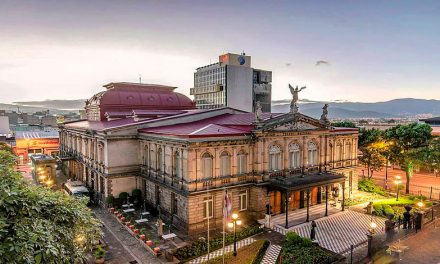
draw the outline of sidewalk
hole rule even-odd
[[[104,232],[108,231],[108,233],[112,236],[106,237],[111,240],[114,239],[116,241],[110,241],[110,243],[114,242],[115,245],[123,246],[123,249],[130,255],[122,256],[116,252],[116,254],[118,257],[118,262],[115,262],[111,260],[109,263],[121,263],[122,264],[129,263],[134,260],[138,263],[148,264],[155,263],[167,263],[164,259],[154,256],[143,248],[139,241],[132,237],[122,225],[111,215],[107,213],[107,211],[101,208],[96,207],[92,210],[98,218],[103,222],[104,226]],[[121,250],[119,247],[114,250]],[[112,255],[115,253],[111,252],[109,253]],[[119,262],[123,259],[124,262]]]
[[[401,254],[400,259],[398,259],[387,254],[383,254],[373,263],[384,263],[380,261],[392,259],[393,263],[412,264],[440,263],[440,250],[439,252],[440,244],[440,220],[436,220],[436,222],[431,224],[423,229],[422,231],[402,241],[403,245],[409,247]]]

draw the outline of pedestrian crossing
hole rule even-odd
[[[210,253],[208,259],[208,254],[205,255],[188,262],[190,264],[198,264],[203,263],[209,260],[223,255],[223,249],[219,249]],[[237,242],[237,250],[242,247],[249,245],[256,241],[257,240],[251,237],[238,241]],[[233,251],[233,244],[230,245],[225,247],[225,254]]]
[[[348,210],[327,217],[325,217],[315,220],[317,225],[316,229],[316,239],[319,245],[327,249],[337,253],[343,253],[352,245],[357,245],[366,241],[368,236],[366,236],[372,220],[370,215],[368,215]],[[274,225],[274,230],[284,235],[289,231],[293,231],[302,237],[310,237],[311,223],[306,223],[286,229],[280,225]],[[383,233],[385,225],[383,219],[379,218],[372,219],[377,224],[376,233]]]
[[[277,258],[281,251],[281,247],[282,248],[280,245],[272,244],[271,244],[266,251],[266,252],[262,260],[261,264],[272,264],[276,263]]]

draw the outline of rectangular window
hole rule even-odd
[[[212,195],[211,197],[205,198],[203,202],[203,216],[205,219],[208,218],[212,218],[213,216],[213,200]]]
[[[239,154],[238,157],[238,169],[237,173],[239,174],[243,174],[247,173],[246,162],[247,164],[246,154]]]
[[[245,191],[240,191],[239,194],[239,209],[240,211],[247,210],[247,205],[248,201],[247,194],[247,190]]]

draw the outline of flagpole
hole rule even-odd
[[[207,245],[208,257],[208,261],[210,258],[210,217],[209,202],[208,205],[208,221],[207,225],[208,229],[207,236]],[[209,201],[209,189],[210,183],[208,181],[207,189],[207,193],[208,199]],[[214,203],[212,203],[212,207],[214,207]],[[214,210],[214,208],[211,209]]]
[[[223,252],[222,256],[223,264],[225,263],[225,211],[226,205],[225,201],[226,193],[226,187],[224,187],[223,204],[224,202],[223,209]]]

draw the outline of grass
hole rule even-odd
[[[376,205],[380,204],[383,205],[397,206],[402,205],[402,206],[407,205],[413,205],[420,201],[421,200],[414,198],[416,197],[408,196],[402,196],[404,197],[399,197],[399,200],[397,201],[396,202],[396,198],[381,199],[373,201],[373,204]],[[431,202],[425,201],[424,202],[425,206],[431,206],[432,204]]]
[[[413,210],[418,207],[417,204],[420,200],[413,196],[404,196],[399,198],[397,202],[396,198],[382,199],[377,200],[373,202],[373,207],[376,214],[378,216],[386,217],[389,214],[393,214],[395,220],[402,218],[405,211],[404,206],[409,205],[413,207]],[[428,207],[432,206],[432,202],[424,201],[424,206]]]
[[[354,198],[348,199],[346,199],[345,204],[345,206],[351,206],[366,203],[372,201],[384,199],[387,197],[379,194],[366,192],[360,191],[359,191]]]
[[[261,263],[261,260],[269,244],[268,240],[259,240],[249,245],[241,248],[237,249],[237,256],[233,256],[232,252],[225,254],[225,263],[232,264],[252,264]],[[219,256],[208,261],[204,264],[223,264],[223,257]]]

